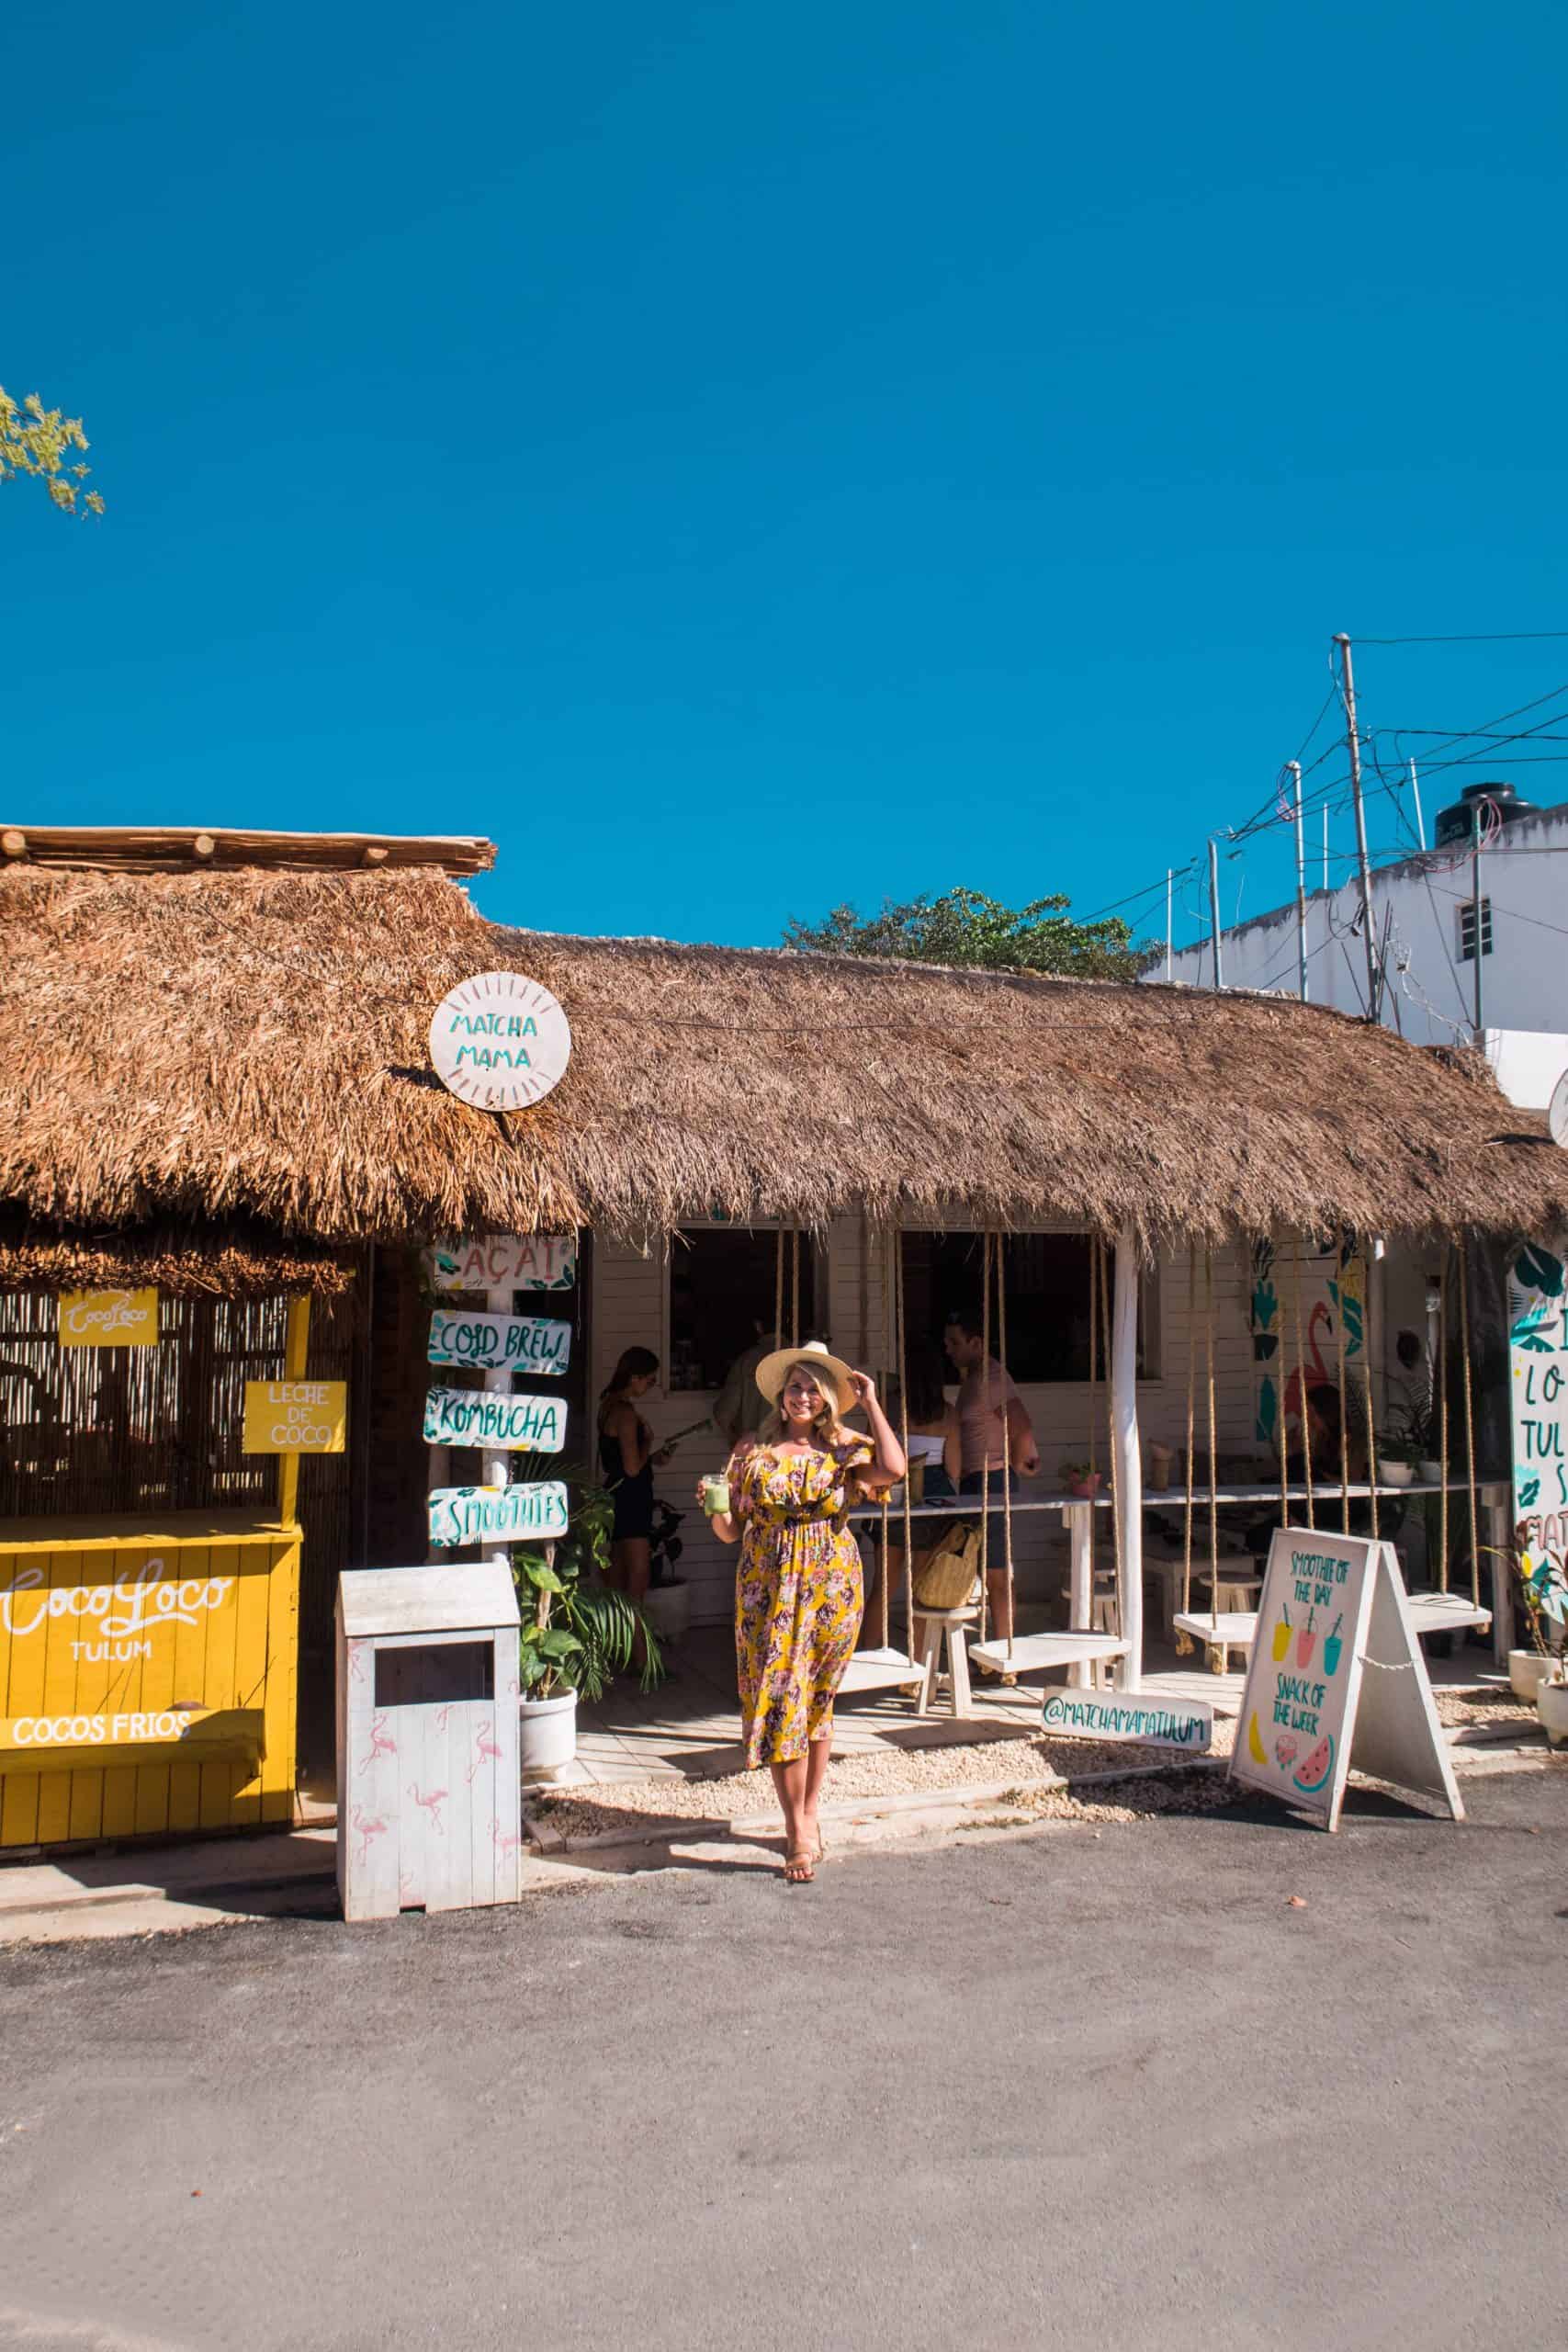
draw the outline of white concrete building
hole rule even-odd
[[[1385,983],[1381,1017],[1415,1042],[1427,1046],[1483,1039],[1504,1090],[1519,1107],[1542,1109],[1568,1062],[1568,803],[1489,820],[1480,860],[1480,1012],[1477,1020],[1474,879],[1469,810],[1463,802],[1437,820],[1439,846],[1372,870],[1372,932]],[[1308,1000],[1353,1013],[1366,1011],[1368,978],[1359,878],[1353,869],[1342,886],[1309,892],[1305,902]],[[1299,992],[1297,909],[1292,901],[1221,933],[1221,970],[1226,989]],[[1178,982],[1210,989],[1215,984],[1213,947],[1208,939],[1176,953],[1169,976]],[[1470,786],[1465,801],[1489,795],[1506,811],[1506,786]],[[1162,981],[1167,975],[1163,957],[1145,977]]]

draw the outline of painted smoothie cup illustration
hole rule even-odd
[[[1281,1663],[1286,1657],[1290,1645],[1291,1626],[1287,1607],[1282,1604],[1282,1613],[1280,1622],[1274,1630],[1272,1644],[1272,1657],[1275,1663]]]
[[[1298,1631],[1296,1645],[1296,1660],[1298,1668],[1303,1670],[1310,1665],[1317,1636],[1312,1628],[1315,1611],[1309,1611],[1308,1624]]]
[[[1343,1612],[1337,1616],[1330,1634],[1324,1642],[1323,1661],[1325,1676],[1331,1679],[1337,1671],[1343,1650],[1343,1642],[1339,1633],[1339,1628],[1343,1621]]]

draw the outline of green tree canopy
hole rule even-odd
[[[61,410],[47,411],[36,392],[18,404],[0,385],[0,483],[20,475],[33,475],[44,481],[52,503],[64,513],[103,514],[105,503],[97,492],[83,489],[91,469],[64,463],[71,450],[85,451],[89,446],[81,419],[68,419]]]
[[[834,907],[820,922],[788,922],[783,944],[802,952],[835,953],[944,965],[1032,971],[1077,978],[1134,979],[1155,954],[1155,942],[1135,942],[1128,924],[1115,917],[1087,923],[1073,921],[1066,912],[1071,899],[1065,894],[1051,895],[1013,910],[976,891],[956,887],[933,899],[927,894],[902,904],[886,901],[879,914],[863,918],[849,904]]]

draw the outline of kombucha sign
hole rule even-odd
[[[156,1288],[63,1293],[59,1299],[58,1338],[61,1347],[119,1348],[157,1345],[159,1338],[159,1301]]]

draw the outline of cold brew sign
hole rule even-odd
[[[491,971],[464,982],[443,1000],[432,1020],[428,1040],[433,1066],[448,1089],[474,1106],[493,1113],[532,1106],[557,1085],[566,1070],[571,1049],[570,1025],[557,999],[540,984],[518,974]]]
[[[438,1308],[433,1312],[426,1358],[433,1364],[476,1365],[485,1369],[515,1369],[557,1375],[567,1369],[572,1326],[561,1320]]]

